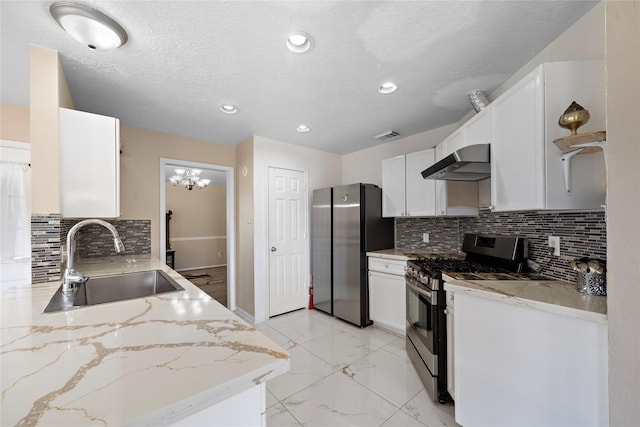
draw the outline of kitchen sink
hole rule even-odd
[[[44,310],[44,313],[72,310],[88,306],[112,302],[122,301],[146,297],[169,292],[184,291],[183,287],[161,270],[147,271],[106,276],[90,277],[85,283],[78,286],[77,291],[72,295],[68,296],[62,295],[62,286],[57,290]]]

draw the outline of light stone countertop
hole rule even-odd
[[[574,284],[564,281],[542,280],[503,280],[499,281],[493,280],[456,280],[443,273],[445,284],[444,289],[451,292],[462,293],[490,300],[529,308],[602,324],[607,324],[607,312],[606,297],[579,293]]]
[[[46,284],[3,284],[1,292],[1,345],[0,354],[2,401],[0,425],[53,425],[57,426],[92,425],[166,425],[213,405],[286,372],[290,365],[289,354],[283,349],[167,266],[146,256],[106,257],[76,265],[79,271],[93,276],[160,269],[166,272],[186,290],[151,297],[92,306],[72,311],[42,314],[43,309],[60,285],[59,281]]]

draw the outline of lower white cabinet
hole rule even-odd
[[[171,424],[172,427],[212,426],[266,426],[266,386],[264,382],[258,385],[207,408]]]
[[[69,109],[59,108],[60,190],[61,216],[71,218],[114,218],[120,216],[119,190],[120,184],[119,119]]]
[[[609,422],[608,387],[607,328],[606,324],[548,312],[528,307],[494,301],[457,292],[455,296],[454,352],[455,356],[455,421],[464,426],[607,426]]]
[[[390,331],[404,335],[406,331],[406,297],[404,271],[406,265],[406,261],[369,257],[369,298],[370,318],[377,325]]]

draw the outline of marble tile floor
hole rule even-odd
[[[452,404],[442,405],[431,401],[406,353],[404,338],[371,326],[362,329],[318,311],[304,309],[272,318],[256,326],[259,330],[289,351],[291,355],[291,370],[267,383],[267,425],[276,427],[289,426],[457,426],[454,419],[454,410]]]

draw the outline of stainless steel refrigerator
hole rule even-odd
[[[380,187],[370,184],[352,184],[343,186],[318,190],[313,192],[312,223],[312,272],[314,292],[314,308],[333,315],[341,319],[362,327],[372,324],[369,315],[367,261],[366,252],[394,247],[394,225],[393,218],[382,218],[382,195]]]

